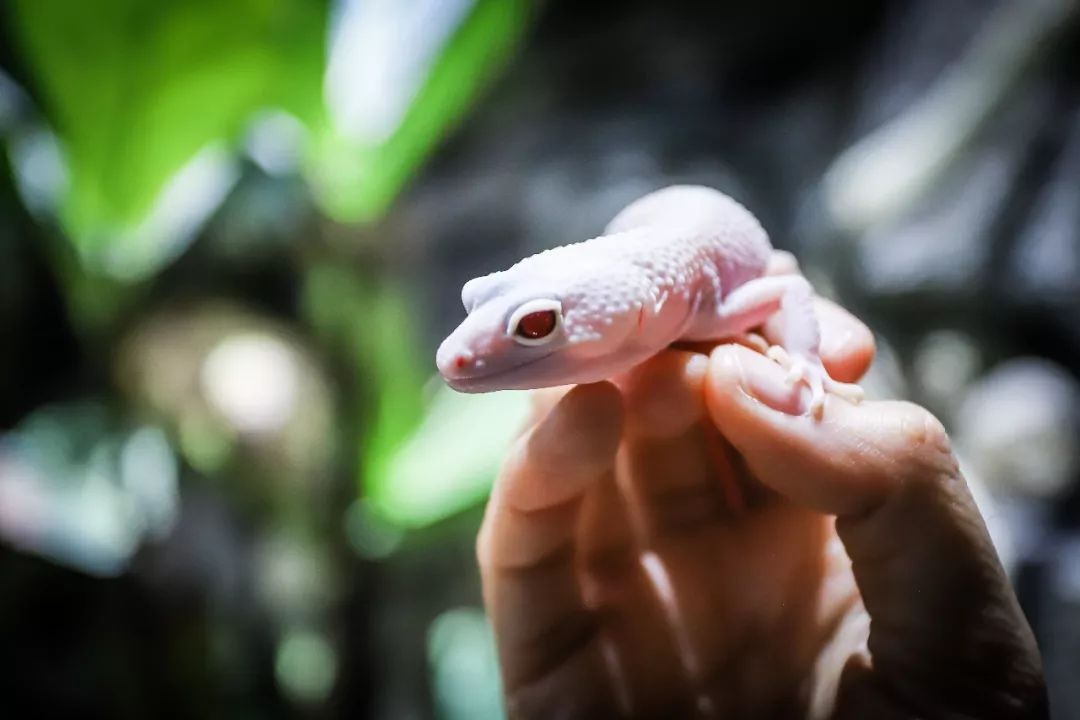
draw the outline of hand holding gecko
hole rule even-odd
[[[512,718],[1046,718],[1047,705],[1038,651],[938,422],[923,409],[902,402],[827,403],[819,421],[802,413],[808,400],[774,362],[743,346],[726,344],[705,355],[669,349],[631,372],[619,393],[609,382],[537,392],[535,422],[512,449],[490,501],[477,545],[486,605],[494,626],[510,713]],[[825,367],[838,379],[855,381],[874,355],[872,337],[863,325],[834,305],[819,300]]]
[[[831,303],[814,297],[785,254],[773,253],[757,221],[733,201],[706,188],[669,188],[635,202],[616,218],[602,237],[528,258],[509,270],[471,281],[462,293],[469,316],[438,350],[438,366],[453,387],[468,392],[592,383],[537,393],[535,423],[513,448],[496,485],[477,544],[486,604],[495,629],[510,713],[513,718],[768,718],[1046,717],[1046,698],[1037,649],[940,427],[925,410],[905,403],[863,403],[855,385],[873,359],[873,339],[866,327]],[[668,348],[672,343],[738,336],[759,325],[772,346],[767,357],[739,345],[718,346],[708,355]],[[827,391],[857,403],[826,403]]]

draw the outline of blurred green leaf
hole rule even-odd
[[[357,372],[359,383],[351,403],[354,408],[368,408],[359,420],[364,437],[360,443],[359,469],[366,487],[385,474],[385,468],[396,449],[420,421],[423,411],[423,387],[429,375],[414,334],[415,321],[404,289],[392,283],[361,275],[335,263],[316,263],[307,269],[304,301],[305,311],[316,331],[352,363]]]
[[[423,388],[430,375],[429,366],[416,337],[417,325],[411,304],[401,288],[386,284],[376,289],[375,294],[368,296],[365,312],[356,316],[356,344],[361,357],[367,391],[377,393],[374,409],[363,445],[362,468],[368,495],[377,491],[398,448],[421,419],[423,412]]]
[[[281,108],[309,123],[318,123],[321,112],[321,82],[324,64],[327,3],[323,0],[100,0],[89,2],[62,0],[13,0],[15,34],[45,107],[46,114],[63,147],[69,170],[69,186],[60,211],[63,223],[84,256],[91,258],[126,239],[135,245],[161,241],[153,232],[132,232],[149,217],[167,184],[202,151],[216,143],[235,141],[255,111],[269,107]],[[163,231],[162,220],[150,230]]]
[[[358,389],[357,403],[363,403],[367,394],[374,392],[374,413],[368,415],[363,464],[367,470],[378,472],[393,449],[415,426],[423,413],[423,387],[429,375],[415,336],[415,317],[403,288],[391,282],[362,276],[335,263],[315,263],[307,270],[304,297],[305,311],[317,332],[346,355],[358,370],[362,384]]]
[[[528,394],[512,392],[477,395],[461,395],[438,383],[433,393],[434,358],[418,342],[416,315],[403,287],[384,280],[366,281],[339,265],[323,264],[308,269],[304,305],[313,325],[329,344],[340,346],[356,365],[361,382],[354,403],[369,408],[362,421],[359,464],[366,507],[379,519],[398,527],[415,528],[434,523],[485,499],[498,465],[507,447],[524,422],[528,409]]]
[[[317,136],[311,173],[318,199],[328,214],[341,221],[371,221],[380,217],[413,174],[446,134],[460,121],[479,94],[498,74],[510,56],[528,23],[530,0],[476,0],[474,7],[433,64],[419,92],[397,129],[382,143],[365,145],[328,124],[326,131]]]
[[[415,431],[397,447],[377,473],[370,477],[368,485],[368,502],[391,521],[407,527],[418,527],[430,524],[482,501],[488,494],[499,464],[509,445],[522,428],[528,413],[529,402],[527,393],[513,391],[475,395],[463,395],[440,385]]]

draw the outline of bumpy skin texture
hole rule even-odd
[[[831,380],[819,359],[819,333],[809,285],[800,275],[765,275],[772,249],[766,233],[754,216],[733,199],[714,189],[697,186],[670,186],[631,203],[612,220],[602,236],[529,256],[506,270],[472,280],[463,287],[462,298],[468,316],[440,346],[435,362],[449,385],[462,392],[485,392],[594,382],[618,376],[677,341],[713,340],[737,336],[781,312],[782,346],[771,349],[769,355],[789,369],[791,380],[807,383],[812,395],[811,410],[820,411],[826,389],[858,401],[859,389]],[[530,307],[556,313],[554,329],[543,338],[523,341],[515,323]]]

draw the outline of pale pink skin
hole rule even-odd
[[[469,315],[438,348],[436,366],[451,387],[462,392],[485,392],[509,389],[529,389],[598,381],[617,377],[677,341],[715,340],[737,336],[759,325],[778,312],[782,313],[781,349],[774,348],[770,355],[790,369],[792,381],[805,381],[812,393],[811,411],[819,411],[826,389],[858,401],[858,388],[831,380],[819,357],[819,331],[810,284],[799,274],[765,275],[772,248],[765,231],[753,215],[734,200],[714,189],[697,186],[670,186],[635,201],[618,214],[600,237],[556,248],[528,257],[506,270],[472,280],[464,286],[461,297]],[[516,310],[533,301],[544,301],[561,308],[561,324],[542,344],[522,345],[508,325]]]

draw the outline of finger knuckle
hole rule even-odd
[[[903,410],[899,415],[900,428],[897,434],[901,443],[900,457],[913,475],[924,478],[935,478],[945,476],[954,476],[958,473],[957,462],[952,449],[952,444],[944,424],[932,413],[921,406],[910,403],[903,403]]]
[[[493,545],[492,540],[491,521],[485,521],[482,525],[477,535],[474,546],[475,557],[477,564],[482,568],[491,566]]]

